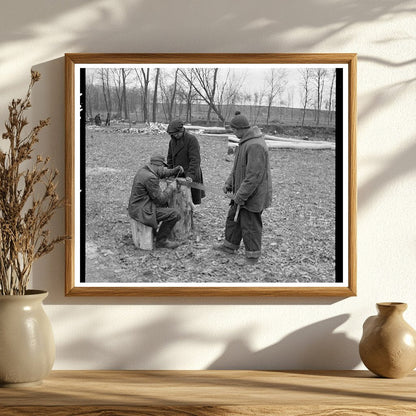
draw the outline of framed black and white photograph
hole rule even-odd
[[[66,54],[66,232],[69,238],[66,243],[66,295],[95,296],[356,296],[356,54]]]

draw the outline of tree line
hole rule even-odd
[[[115,118],[121,118],[130,121],[133,114],[137,121],[150,122],[164,121],[168,122],[178,116],[179,108],[184,122],[193,122],[195,109],[203,107],[207,110],[204,118],[209,125],[213,120],[222,125],[229,120],[237,106],[250,106],[254,123],[263,113],[267,127],[271,121],[273,107],[280,106],[290,108],[299,107],[301,116],[299,122],[303,127],[308,109],[313,109],[316,126],[320,124],[323,111],[327,114],[326,122],[332,121],[335,105],[335,69],[319,68],[303,68],[290,71],[282,68],[269,68],[250,91],[247,88],[247,75],[231,68],[192,68],[180,67],[172,69],[143,67],[137,68],[128,67],[124,68],[109,68],[87,69],[85,90],[87,117],[93,117],[94,112],[103,111]],[[297,83],[289,87],[288,80],[293,78],[296,70]]]

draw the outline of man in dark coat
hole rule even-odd
[[[131,218],[156,230],[159,222],[162,222],[156,235],[156,247],[162,247],[174,249],[179,246],[179,243],[168,240],[171,230],[180,218],[180,214],[176,209],[167,207],[167,203],[169,198],[176,189],[177,186],[175,181],[168,185],[164,192],[160,187],[160,179],[166,177],[177,175],[183,173],[183,167],[177,166],[173,169],[167,169],[164,156],[160,155],[153,155],[150,160],[150,163],[142,167],[136,174],[134,178],[128,208],[128,212]]]
[[[187,132],[184,127],[183,122],[179,120],[175,120],[169,123],[167,130],[171,137],[169,144],[167,159],[168,169],[178,165],[182,166],[185,172],[180,176],[184,177],[191,182],[203,183],[203,179],[201,167],[200,147],[197,138],[193,135]],[[205,197],[205,192],[202,190],[191,188],[192,200],[194,204],[201,204],[201,199]]]
[[[262,221],[261,217],[263,210],[271,205],[272,193],[271,171],[270,170],[268,148],[265,142],[263,135],[258,127],[251,127],[247,118],[238,112],[229,124],[236,135],[240,140],[236,150],[233,168],[223,188],[224,193],[231,195],[232,199],[226,221],[224,244],[215,247],[227,253],[234,253],[239,247],[242,239],[244,243],[246,260],[250,264],[255,264],[261,255]]]

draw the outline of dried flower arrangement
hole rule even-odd
[[[58,170],[52,171],[48,168],[49,157],[39,156],[29,169],[24,167],[32,157],[34,145],[39,141],[38,137],[40,130],[50,123],[50,119],[42,120],[24,136],[24,128],[29,124],[24,114],[27,109],[31,107],[30,98],[33,86],[40,78],[40,74],[32,70],[30,84],[25,98],[13,100],[9,106],[9,115],[8,120],[5,124],[6,132],[2,134],[2,139],[8,141],[8,150],[4,151],[0,150],[0,295],[24,295],[27,287],[33,262],[40,257],[52,251],[55,245],[66,238],[62,235],[51,240],[49,231],[45,227],[55,212],[57,208],[63,205],[63,199],[59,198],[56,192]]]

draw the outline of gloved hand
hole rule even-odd
[[[183,174],[184,172],[184,168],[181,166],[179,165],[175,167],[176,173],[179,174]]]
[[[225,194],[226,194],[232,191],[232,187],[230,185],[226,184],[225,184],[222,189]]]
[[[186,181],[191,182],[193,182],[192,178],[188,176],[184,179],[186,179]]]

